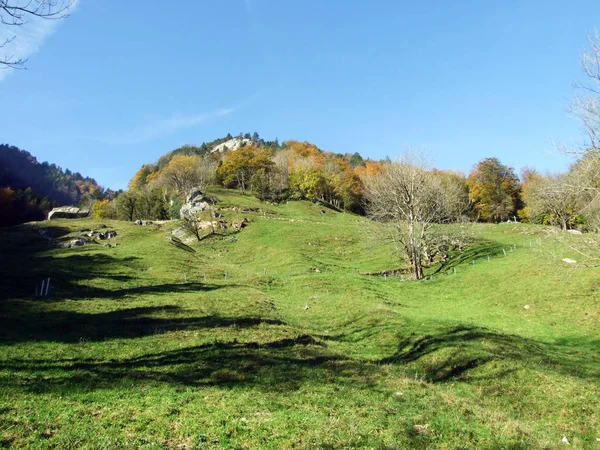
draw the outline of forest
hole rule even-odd
[[[102,188],[93,178],[83,176],[77,172],[72,172],[45,161],[40,163],[35,156],[24,150],[3,143],[0,147],[0,226],[8,226],[26,222],[44,220],[52,208],[61,205],[79,205],[88,207],[96,201],[113,198],[116,192]]]

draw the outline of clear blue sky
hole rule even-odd
[[[469,171],[475,162],[492,155],[519,171],[522,166],[533,166],[542,171],[563,171],[571,160],[553,150],[550,140],[577,141],[581,135],[579,123],[566,115],[573,81],[582,77],[577,56],[586,49],[586,33],[600,25],[600,2],[551,0],[490,2],[475,0],[411,2],[406,1],[274,0],[184,1],[177,2],[80,0],[71,16],[60,23],[32,24],[16,51],[29,56],[28,71],[0,72],[0,141],[26,149],[39,158],[96,178],[104,187],[123,188],[141,164],[156,161],[159,156],[184,144],[199,144],[225,135],[257,131],[264,138],[307,140],[326,150],[343,153],[356,151],[374,159],[397,156],[410,147],[429,151],[437,168]]]

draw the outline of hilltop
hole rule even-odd
[[[0,385],[2,440],[4,446],[86,447],[247,448],[558,448],[564,435],[576,447],[591,448],[598,436],[600,356],[595,338],[599,331],[598,281],[593,270],[571,271],[559,258],[573,255],[547,238],[543,229],[528,224],[472,225],[475,241],[470,247],[428,270],[428,281],[406,281],[391,243],[379,239],[379,225],[357,215],[335,211],[304,200],[269,206],[253,197],[222,188],[210,188],[224,221],[246,218],[249,225],[240,232],[226,232],[182,246],[171,238],[178,221],[140,225],[114,220],[58,220],[0,230],[4,283],[0,292]],[[101,225],[117,232],[110,247],[92,243],[76,248],[59,248],[61,244]],[[35,285],[50,277],[50,296],[33,297]]]
[[[230,150],[232,151],[236,150],[241,147],[252,144],[253,142],[251,139],[239,137],[235,137],[228,140],[220,144],[213,146],[210,153],[218,152],[222,152]]]

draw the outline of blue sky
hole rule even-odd
[[[408,149],[423,149],[430,154],[436,168],[469,171],[476,162],[492,155],[519,171],[525,165],[544,171],[564,171],[571,159],[556,152],[551,141],[578,142],[582,136],[579,123],[565,111],[573,94],[572,82],[582,77],[578,57],[586,48],[586,35],[600,25],[600,1],[458,1],[249,0],[161,2],[79,0],[71,16],[61,22],[31,23],[18,32],[15,54],[30,57],[25,71],[0,71],[0,97],[2,105],[0,141],[26,149],[39,158],[93,177],[104,186],[123,189],[138,167],[183,144],[198,144],[232,133],[257,131],[263,138],[307,140],[326,150],[343,153],[356,151],[375,159],[397,156]]]

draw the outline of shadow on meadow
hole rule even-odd
[[[538,368],[568,376],[591,380],[600,380],[600,367],[598,351],[600,340],[579,341],[564,341],[551,344],[514,335],[502,334],[483,328],[458,326],[433,334],[419,336],[415,335],[400,337],[396,353],[379,361],[385,364],[405,364],[418,363],[419,369],[423,371],[425,380],[433,382],[442,382],[459,379],[466,379],[474,369],[493,363],[501,365],[517,365],[533,369]]]
[[[492,242],[483,242],[479,241],[477,245],[468,248],[461,253],[456,253],[437,267],[433,273],[445,273],[460,265],[473,263],[471,261],[480,261],[488,258],[488,256],[493,258],[504,256],[503,248],[507,252],[509,249],[499,244]]]
[[[8,308],[14,312],[0,315],[0,343],[7,344],[42,341],[68,343],[95,341],[103,341],[111,339],[136,338],[176,331],[210,329],[226,327],[245,328],[262,324],[277,325],[283,324],[278,320],[255,317],[225,317],[215,316],[187,317],[184,310],[174,305],[129,308],[100,313],[85,313],[63,310],[51,310],[35,305],[29,308],[22,302],[16,302]],[[179,293],[185,289],[204,290],[216,289],[216,287],[187,284],[179,286]]]
[[[0,377],[3,383],[32,392],[61,391],[66,392],[112,388],[117,384],[163,383],[188,386],[221,386],[225,387],[246,386],[260,386],[263,390],[278,391],[296,390],[306,381],[343,383],[345,378],[348,383],[368,383],[371,371],[363,362],[349,359],[332,353],[308,335],[301,335],[294,338],[277,339],[265,343],[253,342],[215,342],[179,349],[148,353],[142,356],[106,361],[74,359],[16,359],[0,362],[0,369],[9,370],[13,376]]]
[[[599,342],[585,342],[579,353],[556,345],[544,344],[524,338],[499,334],[485,329],[465,327],[456,327],[425,336],[412,335],[400,337],[397,351],[393,355],[377,360],[349,356],[334,350],[325,343],[305,334],[292,338],[274,339],[263,342],[238,342],[235,338],[228,342],[217,341],[189,347],[149,353],[140,356],[110,359],[53,358],[7,359],[0,363],[0,368],[12,374],[3,377],[3,383],[33,392],[58,391],[65,392],[111,388],[118,384],[159,383],[188,386],[219,386],[230,387],[257,386],[266,391],[293,391],[306,383],[352,385],[373,389],[384,372],[395,366],[408,376],[418,370],[419,380],[431,383],[455,382],[468,383],[495,382],[521,369],[539,370],[592,381],[599,379],[600,369],[595,351]],[[114,337],[135,337],[149,332],[222,327],[251,327],[261,325],[286,325],[280,321],[255,318],[232,318],[214,317],[171,319],[138,317],[148,309],[137,308],[112,317],[104,315],[91,325],[99,327],[107,322],[120,332],[113,332]],[[98,329],[98,339],[104,333]]]
[[[2,264],[4,282],[0,288],[0,300],[15,298],[31,297],[35,296],[36,286],[41,286],[41,280],[51,279],[51,296],[62,296],[82,291],[82,281],[101,279],[116,282],[124,282],[136,279],[133,275],[133,269],[136,265],[138,258],[134,257],[127,257],[119,258],[103,253],[86,253],[80,252],[63,256],[41,254],[37,251],[31,252],[24,251],[13,254],[7,254],[6,259]]]

